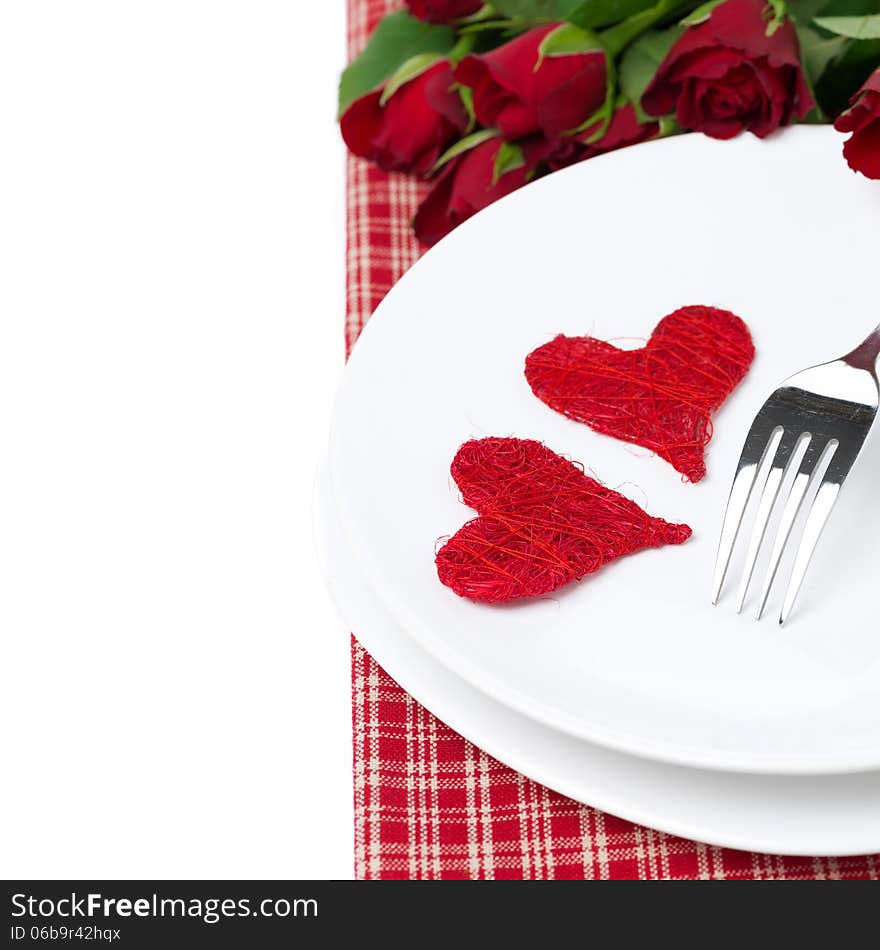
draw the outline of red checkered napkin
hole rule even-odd
[[[640,827],[565,798],[492,759],[434,717],[392,680],[354,638],[352,642],[352,691],[354,743],[355,876],[364,879],[880,879],[880,855],[841,859],[768,856],[712,847]],[[348,280],[346,342],[350,350],[373,310],[404,271],[415,262],[421,252],[408,227],[425,186],[406,177],[386,174],[350,156],[347,168],[347,270]],[[381,15],[402,5],[398,0],[348,0],[350,56],[357,53]]]

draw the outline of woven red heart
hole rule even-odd
[[[704,451],[713,434],[711,417],[746,374],[756,352],[747,325],[733,313],[711,307],[691,306],[679,309],[660,321],[644,348],[623,351],[606,342],[590,337],[566,337],[561,335],[530,353],[526,360],[525,375],[535,395],[553,409],[587,425],[597,431],[648,448],[669,462],[691,482],[699,482],[706,474]]]
[[[437,552],[436,562],[439,579],[459,595],[479,602],[494,603],[545,594],[595,571],[613,559],[645,548],[681,543],[691,536],[691,528],[650,517],[636,504],[584,474],[581,467],[561,457],[537,441],[512,438],[487,438],[464,443],[457,453],[450,469],[466,503],[480,514],[462,528]]]

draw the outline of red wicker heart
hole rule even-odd
[[[756,352],[747,325],[733,313],[711,307],[691,306],[679,309],[660,321],[644,348],[623,351],[606,342],[590,337],[566,337],[561,335],[530,353],[526,360],[525,375],[535,395],[553,409],[587,425],[597,431],[648,448],[669,462],[691,482],[699,482],[705,475],[704,449],[712,437],[712,415],[747,373]]]
[[[643,548],[682,543],[692,535],[690,527],[650,517],[636,504],[584,474],[582,469],[536,441],[510,438],[487,438],[464,443],[457,453],[450,469],[465,502],[480,515],[460,529],[437,553],[436,562],[439,579],[459,595],[475,601],[494,603],[546,594],[575,579],[586,576],[612,560]]]

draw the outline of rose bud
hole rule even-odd
[[[793,23],[787,19],[768,36],[768,7],[764,0],[727,0],[713,9],[705,21],[688,28],[667,55],[642,98],[642,107],[651,115],[660,116],[675,112],[679,125],[719,139],[730,139],[746,129],[761,138],[791,121],[793,113],[802,119],[813,106],[813,100],[802,71],[797,35]]]
[[[850,109],[839,116],[835,122],[835,127],[839,132],[853,133],[844,145],[844,155],[850,167],[871,179],[880,180],[880,68],[878,68],[851,100],[852,104]]]
[[[387,171],[401,171],[425,174],[431,169],[450,142],[467,127],[468,119],[460,96],[451,88],[454,82],[450,64],[444,59],[397,88],[383,105],[383,90],[375,90],[352,103],[339,119],[342,135],[348,147],[354,154],[369,159]]]
[[[656,137],[660,131],[660,123],[652,121],[641,123],[633,106],[628,103],[617,108],[602,136],[594,141],[589,141],[592,129],[587,129],[582,135],[577,137],[581,151],[577,161],[592,157],[631,145],[638,144]]]
[[[639,122],[635,109],[631,104],[625,104],[617,109],[602,137],[586,146],[591,156],[608,152],[627,146],[641,143],[656,137],[660,131],[660,126],[658,122]]]
[[[597,126],[591,126],[579,135],[558,140],[552,149],[545,154],[539,154],[550,170],[558,170],[607,152],[646,141],[656,137],[660,132],[660,122],[651,121],[640,123],[635,110],[631,104],[627,103],[618,107],[600,138],[590,141],[597,130]],[[527,142],[522,149],[528,161],[533,155],[532,147]]]
[[[496,157],[504,142],[496,136],[451,160],[441,171],[434,188],[428,195],[416,213],[413,224],[418,239],[427,245],[433,245],[458,225],[486,206],[517,189],[529,180],[539,159],[527,160],[520,166],[505,172],[495,180]]]
[[[551,24],[534,29],[487,53],[465,57],[456,68],[456,79],[473,90],[473,101],[476,118],[484,126],[498,128],[506,139],[513,140],[539,133],[548,138],[556,138],[579,127],[602,106],[606,98],[607,80],[605,51],[597,49],[563,55],[541,55],[540,48],[543,40],[561,24]]]
[[[480,10],[484,4],[483,0],[406,0],[409,11],[419,19],[435,23],[447,23],[470,16]]]

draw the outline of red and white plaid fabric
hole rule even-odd
[[[841,859],[768,856],[712,847],[641,827],[565,798],[497,762],[447,727],[407,694],[353,638],[352,645],[352,682],[354,745],[355,874],[363,879],[880,879],[880,855]],[[426,186],[405,176],[387,175],[349,155],[347,170],[347,265],[348,281],[346,342],[349,349],[380,300],[421,253],[408,225]],[[402,5],[398,0],[348,0],[350,56],[358,53],[381,15]]]

